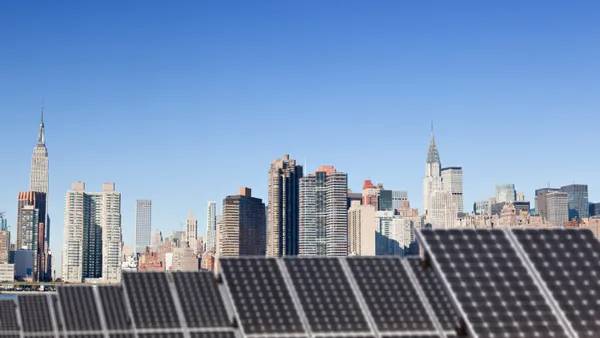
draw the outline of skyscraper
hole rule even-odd
[[[206,233],[206,251],[214,251],[215,249],[216,228],[217,222],[216,207],[216,203],[211,201],[212,202],[208,202],[207,209]]]
[[[47,276],[51,276],[49,260],[50,222],[50,218],[48,214],[49,172],[49,161],[47,148],[45,142],[44,108],[42,105],[41,114],[41,118],[38,130],[37,142],[33,154],[31,162],[30,181],[30,191],[45,193],[45,204],[43,210],[44,225],[43,234],[39,234],[40,242],[39,246],[43,251],[40,255],[37,260],[41,263],[40,269],[38,277],[45,281]]]
[[[453,202],[455,206],[457,213],[463,213],[464,209],[463,192],[463,171],[461,167],[448,167],[441,170],[442,182],[443,187],[445,191],[451,193]]]
[[[17,250],[31,250],[35,253],[35,257],[33,267],[33,279],[36,281],[44,281],[46,274],[46,263],[47,255],[45,235],[46,209],[46,193],[42,192],[29,191],[27,192],[19,192],[18,197],[17,224],[17,233],[16,246]]]
[[[220,257],[255,256],[265,256],[266,250],[265,206],[261,199],[257,198],[251,196],[251,189],[247,188],[240,188],[238,195],[227,196],[223,201],[223,212],[222,219],[219,225],[219,241],[218,248]]]
[[[185,241],[187,244],[183,246],[190,248],[196,253],[198,249],[197,246],[197,241],[198,237],[197,230],[197,221],[194,217],[194,213],[189,211],[188,215],[188,219],[186,221],[186,236]]]
[[[538,215],[542,217],[542,219],[547,220],[548,216],[547,197],[548,193],[553,192],[560,191],[560,189],[552,188],[543,188],[535,190],[535,210]]]
[[[7,231],[8,229],[8,223],[4,212],[0,212],[0,231]]]
[[[151,245],[152,228],[151,226],[152,204],[151,200],[137,200],[136,203],[135,243],[136,253],[141,253],[145,252],[147,247]]]
[[[347,195],[348,191],[347,174],[338,171],[332,166],[321,166],[314,174],[300,179],[299,209],[300,217],[299,256],[346,256],[348,252],[348,228]]]
[[[513,184],[499,184],[496,186],[495,193],[496,203],[500,203],[513,202],[516,200],[516,192],[515,185]]]
[[[49,188],[49,181],[48,176],[49,168],[48,153],[45,142],[44,110],[42,106],[41,121],[39,126],[37,143],[34,149],[31,165],[30,180],[30,191],[42,192],[48,194]]]
[[[441,163],[438,149],[435,143],[433,128],[433,123],[432,125],[430,143],[427,156],[426,165],[426,174],[423,181],[423,212],[426,216],[430,214],[431,203],[431,199],[434,191],[438,191],[443,190],[441,172]]]
[[[299,245],[299,181],[303,176],[303,170],[302,166],[297,164],[296,160],[290,159],[289,155],[285,154],[282,159],[276,159],[272,164],[269,171],[268,215],[267,236],[267,255],[272,257],[291,256],[298,255]]]
[[[394,210],[396,210],[402,208],[403,204],[403,202],[407,202],[408,200],[408,192],[406,191],[392,191],[392,206]]]
[[[570,221],[574,218],[588,218],[589,216],[588,186],[581,184],[574,184],[561,187],[561,190],[568,193],[568,215]]]
[[[83,182],[73,183],[72,189],[67,192],[65,203],[65,237],[63,253],[62,279],[68,282],[82,282],[87,279],[98,280],[108,283],[119,283],[121,276],[122,239],[121,216],[121,194],[115,191],[115,185],[111,183],[103,184],[102,192],[96,193],[87,193]]]
[[[568,193],[560,191],[551,191],[546,194],[547,218],[549,223],[556,227],[562,227],[569,220],[568,215],[569,215],[568,200]]]

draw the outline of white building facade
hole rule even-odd
[[[210,201],[207,205],[207,210],[206,233],[206,251],[214,251],[215,249],[216,231],[217,225],[216,202]]]

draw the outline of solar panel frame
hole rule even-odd
[[[21,325],[23,333],[27,335],[30,334],[41,334],[45,333],[55,335],[55,329],[52,320],[50,310],[50,306],[47,295],[20,295],[18,298],[18,306],[21,317]],[[37,313],[32,314],[32,311]]]
[[[298,311],[292,300],[290,292],[290,285],[285,281],[284,276],[277,259],[273,258],[243,257],[228,258],[220,258],[220,278],[223,280],[228,296],[232,301],[233,310],[243,336],[278,337],[305,336],[306,332]],[[238,273],[248,273],[251,267],[253,273],[259,273],[269,277],[269,284],[264,284],[265,278],[261,279],[261,283],[257,283],[258,278],[254,280],[254,285],[258,288],[263,288],[262,291],[269,293],[274,292],[270,288],[275,285],[276,292],[280,293],[279,298],[270,298],[270,301],[279,300],[278,305],[292,304],[292,308],[288,309],[288,315],[280,318],[285,318],[286,323],[266,323],[259,324],[254,322],[255,319],[262,321],[265,317],[248,317],[247,313],[241,314],[238,308],[248,300],[255,300],[237,293],[242,291],[242,286],[237,285],[240,281],[236,279]],[[261,305],[262,311],[274,308]],[[267,320],[273,320],[272,316],[268,316]],[[228,272],[235,276],[228,276]],[[292,324],[295,328],[289,329]],[[286,310],[284,309],[273,309],[276,310]],[[257,329],[257,325],[262,326]]]
[[[17,315],[18,307],[17,309],[17,304],[14,300],[2,299],[0,302],[0,335],[6,333],[6,334],[19,333],[21,329]]]
[[[130,331],[134,330],[134,323],[132,318],[128,301],[123,288],[121,285],[104,285],[96,287],[97,298],[101,306],[101,312],[104,319],[104,324],[107,330],[112,331]]]
[[[401,258],[390,256],[378,257],[349,257],[345,261],[361,295],[365,302],[365,307],[374,320],[373,324],[376,331],[382,334],[401,334],[420,333],[439,334],[441,330],[437,329],[420,296]],[[417,315],[421,320],[413,320],[412,315]],[[408,308],[400,309],[400,305]],[[375,275],[379,279],[374,279]]]
[[[95,294],[94,287],[77,285],[71,285],[67,286],[62,286],[58,287],[57,292],[58,299],[61,306],[61,310],[64,320],[65,325],[63,329],[66,333],[75,332],[101,331],[103,328],[100,317],[100,312],[97,305]]]
[[[185,324],[181,320],[177,311],[175,302],[167,274],[163,272],[123,272],[122,277],[122,285],[130,305],[133,323],[135,331],[139,332],[145,329],[163,329],[178,330]],[[155,311],[164,310],[160,307],[167,307],[167,309],[176,311],[161,311],[160,315],[156,313],[148,313],[148,307]],[[166,304],[159,304],[164,301]]]
[[[370,325],[359,302],[342,264],[343,260],[339,258],[325,257],[313,257],[307,258],[287,257],[283,259],[294,288],[300,299],[301,306],[305,313],[312,333],[316,335],[340,333],[361,333],[361,335],[369,335],[375,333]],[[335,314],[344,312],[344,310],[348,311],[347,315],[340,316]],[[336,279],[334,283],[327,283],[330,278]],[[356,327],[345,330],[351,324]],[[310,270],[308,274],[303,273],[305,269]],[[310,308],[314,308],[311,312],[307,312]]]
[[[416,233],[418,241],[424,248],[429,259],[433,262],[433,266],[444,285],[447,291],[454,303],[456,309],[464,321],[464,324],[469,336],[476,337],[480,337],[474,327],[468,316],[463,308],[463,304],[459,301],[448,280],[445,272],[444,272],[438,258],[433,252],[429,242],[423,233],[428,232],[432,233],[436,231],[440,232],[444,231],[448,233],[453,232],[459,233],[468,232],[480,232],[480,234],[487,232],[491,234],[494,231],[503,235],[510,244],[511,242],[506,233],[502,230],[496,229],[492,230],[488,229],[434,229],[418,229]],[[537,287],[537,291],[546,303],[545,304],[552,312],[554,310],[546,297],[545,298],[535,278],[529,272],[529,277],[531,280],[533,286]],[[524,269],[527,269],[522,257],[512,245],[511,247],[520,264],[522,264]],[[498,253],[507,252],[495,247],[496,252]],[[554,316],[558,324],[562,325],[558,316]],[[570,336],[563,326],[563,335]],[[491,251],[486,254],[492,255]],[[508,248],[504,248],[504,250],[509,250]]]
[[[408,265],[407,269],[411,270],[418,282],[419,287],[423,290],[424,295],[433,311],[433,314],[439,323],[442,331],[448,336],[450,334],[456,334],[456,330],[461,327],[461,320],[449,295],[435,270],[432,266],[424,267],[424,261],[419,257],[410,257],[406,259]],[[431,284],[435,283],[440,288],[432,289]],[[425,281],[432,278],[433,280]]]
[[[600,333],[597,325],[597,330],[592,335],[588,335],[576,329],[572,324],[579,325],[581,321],[574,322],[569,319],[569,314],[564,308],[565,304],[558,299],[556,294],[543,276],[542,274],[546,272],[544,267],[533,261],[533,256],[535,249],[531,244],[528,239],[523,236],[533,233],[537,235],[546,234],[577,232],[589,232],[589,236],[595,240],[593,233],[588,229],[520,229],[506,230],[516,250],[519,251],[532,274],[538,281],[538,283],[560,318],[564,325],[573,337],[595,337]],[[573,281],[574,274],[566,270],[564,272],[567,278],[572,278],[568,281]],[[580,297],[570,294],[569,300]],[[553,260],[544,260],[544,263],[551,262]],[[568,291],[571,289],[567,287],[562,289]],[[536,253],[543,254],[538,249]],[[600,245],[596,240],[596,246]],[[586,288],[577,288],[581,290]],[[545,244],[551,245],[550,242]],[[563,243],[568,241],[562,241]],[[548,266],[552,265],[548,263]]]
[[[175,286],[186,322],[189,329],[198,328],[227,328],[232,326],[232,319],[228,312],[218,284],[212,272],[173,272],[171,275]],[[211,310],[215,309],[214,314]]]

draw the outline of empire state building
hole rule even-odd
[[[42,192],[48,194],[49,186],[49,169],[48,152],[45,143],[44,111],[42,106],[41,120],[38,133],[37,144],[34,149],[30,175],[30,191]]]

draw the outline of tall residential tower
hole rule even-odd
[[[348,256],[348,213],[347,209],[348,179],[346,173],[339,172],[332,166],[322,166],[313,174],[300,179],[299,210],[300,217],[299,224],[299,256]]]
[[[207,209],[206,233],[206,251],[215,251],[215,243],[217,226],[216,203],[211,201],[212,202],[208,202]]]
[[[298,255],[299,245],[299,181],[303,174],[303,169],[301,165],[297,164],[296,160],[290,159],[289,155],[285,154],[282,159],[278,159],[273,162],[269,171],[268,213],[267,248],[267,255],[272,257],[291,256]]]
[[[85,192],[85,185],[82,181],[73,184],[72,189],[67,192],[65,203],[65,238],[63,252],[63,258],[62,277],[65,282],[82,282],[88,280],[101,281],[107,283],[119,283],[121,276],[122,239],[121,218],[121,194],[115,191],[115,185],[111,183],[103,184],[102,192],[94,193]]]

